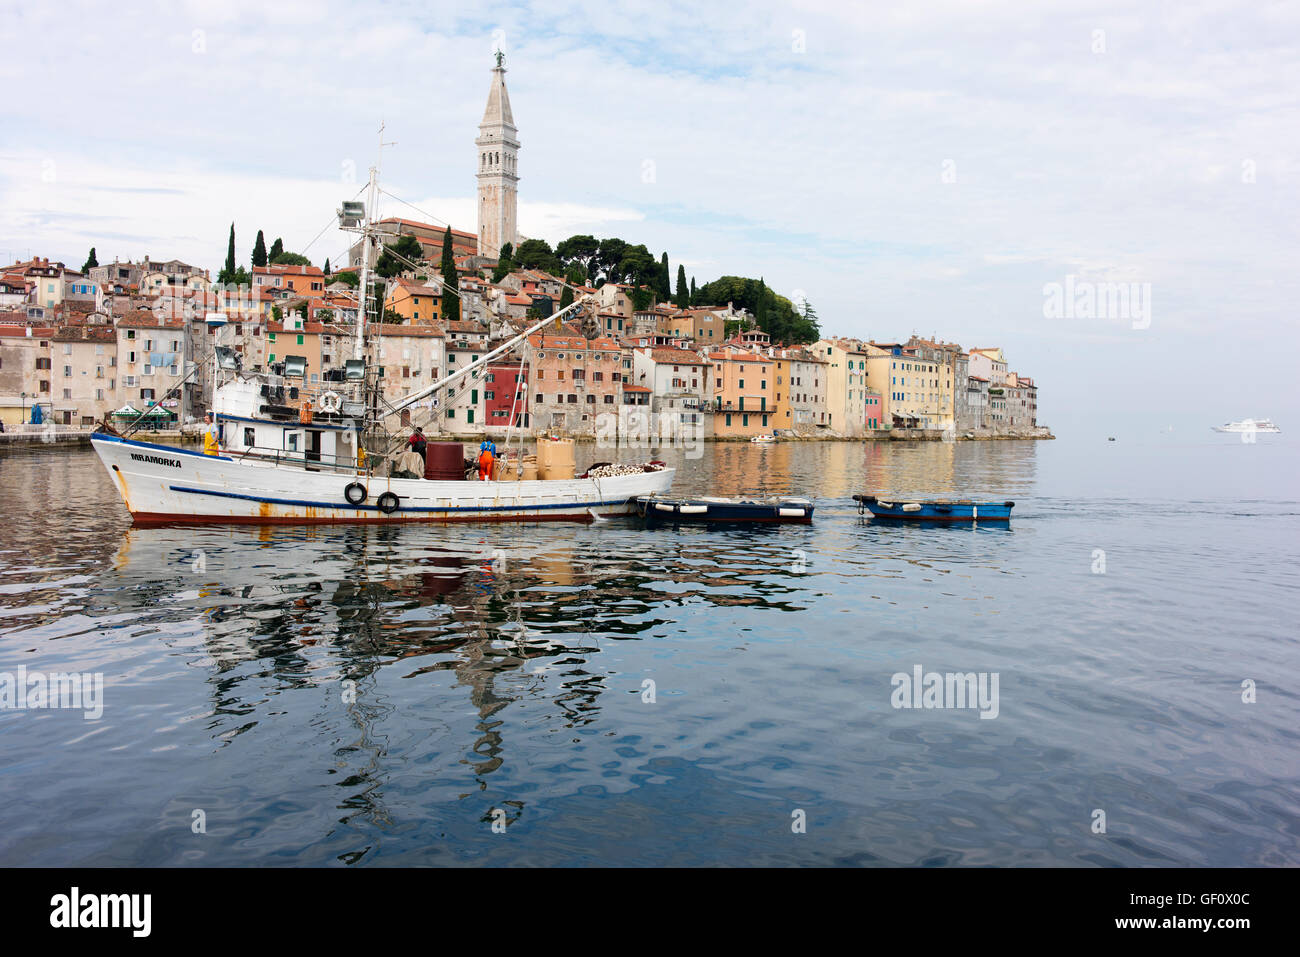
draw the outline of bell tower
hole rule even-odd
[[[476,141],[477,161],[478,255],[497,258],[504,243],[517,244],[517,154],[520,147],[504,78],[504,53],[497,51],[487,103]]]

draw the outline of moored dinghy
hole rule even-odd
[[[1009,521],[1015,503],[1011,501],[995,502],[986,501],[958,500],[909,501],[901,499],[894,501],[882,501],[873,495],[855,494],[852,498],[859,503],[859,512],[868,511],[875,517],[921,521],[951,522]]]
[[[791,497],[760,500],[712,497],[686,498],[665,498],[655,495],[642,495],[635,499],[637,512],[650,524],[657,522],[728,523],[811,523],[815,505],[808,499]]]

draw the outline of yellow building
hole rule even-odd
[[[826,381],[827,426],[840,434],[851,437],[862,437],[866,430],[866,412],[868,392],[868,346],[856,339],[829,338],[821,340],[810,348],[817,358],[825,363]]]
[[[899,343],[867,343],[868,386],[881,395],[881,417],[884,423],[895,428],[919,428],[940,429],[952,427],[954,420],[952,392],[952,369],[938,360],[922,356],[918,350],[910,349]],[[946,412],[944,404],[945,374],[947,395]]]
[[[385,310],[392,310],[408,322],[422,324],[433,322],[440,318],[441,300],[441,292],[439,288],[407,280],[399,280],[394,282],[384,305]]]

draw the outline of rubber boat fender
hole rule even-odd
[[[344,490],[344,496],[348,503],[352,505],[359,505],[364,502],[368,495],[367,489],[360,482],[352,482],[347,485]]]
[[[802,517],[806,515],[805,509],[793,507],[782,507],[778,509],[778,515],[782,517]]]
[[[922,507],[920,504],[914,503],[909,503],[902,506],[903,511],[908,512],[913,512],[920,511]]]
[[[670,512],[674,512],[674,507],[671,503],[657,502],[655,504],[655,509],[659,511]]]
[[[708,512],[708,505],[684,504],[679,507],[679,514],[703,514]]]
[[[400,504],[398,496],[390,491],[385,491],[376,499],[376,504],[380,511],[389,514],[396,510]]]
[[[894,504],[889,502],[880,501],[877,503],[881,508],[890,509],[896,508]]]

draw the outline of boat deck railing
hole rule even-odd
[[[358,465],[356,459],[352,456],[345,457],[320,453],[309,453],[298,450],[289,450],[266,447],[252,446],[238,453],[226,453],[236,460],[242,462],[250,459],[276,465],[292,465],[314,470],[327,470],[359,475],[368,474],[368,469]]]

